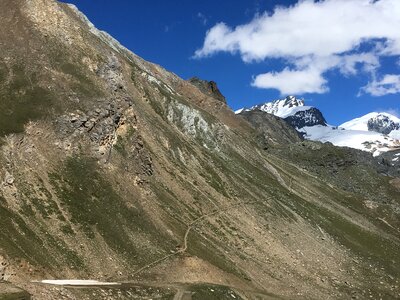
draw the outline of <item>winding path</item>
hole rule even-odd
[[[224,208],[221,208],[210,213],[201,216],[196,219],[189,224],[184,236],[183,241],[183,247],[172,253],[154,261],[131,273],[131,277],[132,276],[136,275],[149,268],[159,264],[164,261],[172,257],[182,253],[186,252],[188,248],[188,239],[190,232],[193,228],[196,225],[205,219],[212,216],[222,214],[228,212],[228,211],[237,207],[242,206],[249,204],[254,202],[250,202],[242,203],[241,202]]]

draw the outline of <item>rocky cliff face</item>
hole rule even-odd
[[[316,108],[313,107],[309,109],[304,111],[299,111],[292,115],[285,117],[285,121],[294,128],[300,129],[305,127],[318,126],[316,125],[326,126],[327,124],[325,119],[320,111]]]
[[[339,299],[352,297],[395,298],[398,294],[399,262],[399,185],[386,169],[378,169],[366,159],[358,161],[357,154],[347,158],[349,151],[328,145],[300,143],[277,145],[265,150],[258,145],[258,133],[251,124],[210,95],[159,66],[146,62],[126,49],[108,35],[95,29],[75,8],[52,0],[0,1],[0,179],[0,250],[2,277],[24,288],[39,299],[121,299],[150,298],[237,299],[276,298]],[[32,282],[49,279],[95,279],[103,281],[129,282],[113,289],[92,287],[85,289],[56,288]]]
[[[220,91],[218,87],[216,82],[212,81],[208,81],[202,80],[196,77],[192,77],[194,78],[189,79],[189,82],[198,88],[204,93],[207,95],[212,97],[220,101],[225,104],[226,104],[226,100],[225,98]]]
[[[383,115],[376,115],[378,116],[372,118],[368,120],[367,126],[369,131],[373,131],[384,134],[390,134],[392,131],[400,129],[400,124],[390,119],[389,116]]]

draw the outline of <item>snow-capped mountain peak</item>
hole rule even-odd
[[[303,99],[299,99],[294,96],[289,96],[282,100],[278,100],[274,102],[281,104],[282,107],[291,107],[304,106],[305,104]]]
[[[240,114],[244,111],[251,111],[260,110],[279,117],[284,119],[291,125],[295,128],[301,128],[305,126],[309,126],[320,125],[325,126],[326,122],[324,118],[319,110],[311,106],[306,106],[303,99],[299,99],[294,96],[288,96],[288,97],[270,102],[254,106],[248,109],[244,108],[237,111],[236,110],[236,114]]]
[[[390,134],[392,131],[400,129],[400,119],[393,115],[388,113],[380,112],[373,112],[346,122],[338,127],[348,130],[372,131],[384,134]]]
[[[260,110],[274,115],[283,118],[285,118],[296,113],[296,112],[301,111],[307,110],[311,107],[305,106],[304,100],[296,98],[295,96],[289,96],[283,99],[280,99],[262,104],[256,105],[248,109],[245,108],[237,111],[236,113],[239,113],[243,111]]]
[[[284,109],[289,109],[297,107],[301,107],[305,106],[304,100],[300,99],[298,99],[294,96],[289,96],[284,99],[281,99],[255,106],[252,108],[258,108],[263,111],[265,111],[271,113],[280,113],[278,112]]]

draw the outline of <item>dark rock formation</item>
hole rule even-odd
[[[390,132],[394,130],[398,130],[400,127],[400,125],[392,120],[387,116],[383,115],[379,115],[375,117],[368,120],[368,129],[369,131],[373,131],[384,134],[389,134]]]
[[[226,104],[226,100],[225,98],[220,91],[218,87],[216,82],[212,81],[208,81],[197,78],[199,77],[194,77],[190,79],[189,78],[189,82],[194,85],[201,91],[205,94],[210,96]]]
[[[304,127],[311,126],[319,125],[326,126],[327,124],[325,119],[320,111],[316,108],[313,107],[308,110],[298,112],[293,115],[286,118],[285,119],[286,122],[294,128],[300,129]]]

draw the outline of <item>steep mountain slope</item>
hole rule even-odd
[[[262,148],[266,149],[271,146],[278,145],[282,145],[300,142],[302,139],[298,132],[288,124],[282,119],[264,111],[258,110],[242,111],[240,115],[256,128],[259,133],[257,136],[259,142]]]
[[[362,153],[315,143],[301,142],[262,149],[256,139],[259,133],[244,119],[235,115],[225,104],[171,73],[134,55],[106,34],[97,30],[73,7],[51,0],[0,1],[0,133],[1,137],[0,172],[0,277],[26,289],[38,299],[234,299],[340,299],[352,297],[393,298],[398,296],[400,270],[399,247],[400,214],[399,181],[388,167],[377,165]],[[119,283],[110,287],[64,288],[35,283],[45,279],[94,279]],[[272,126],[281,126],[280,122],[271,122]]]

